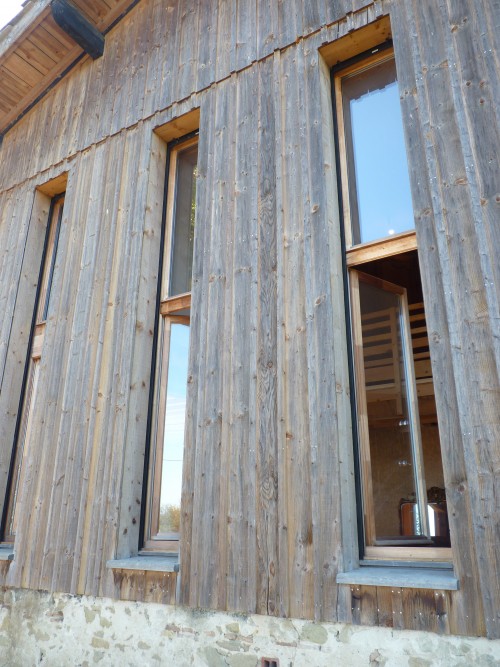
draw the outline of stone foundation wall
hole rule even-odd
[[[481,638],[443,637],[429,633],[323,623],[317,624],[306,621],[190,610],[161,605],[115,601],[110,599],[74,596],[8,589],[0,592],[0,666],[5,667],[28,667],[38,665],[53,667],[127,666],[206,667],[261,667],[263,658],[279,659],[279,667],[433,667],[493,667],[500,664],[500,642]]]

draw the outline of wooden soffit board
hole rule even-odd
[[[75,42],[55,21],[51,9],[51,0],[29,0],[18,15],[0,31],[0,137],[50,88],[53,83],[85,54],[84,49]],[[80,13],[82,17],[103,35],[139,0],[69,0]]]

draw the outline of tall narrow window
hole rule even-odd
[[[168,176],[165,239],[165,250],[160,280],[161,284],[155,364],[154,394],[151,413],[151,435],[150,439],[146,511],[144,519],[144,549],[149,550],[177,551],[180,532],[180,513],[188,364],[191,287],[195,222],[196,187],[198,145],[196,136],[170,145],[168,153]]]
[[[352,332],[359,461],[365,558],[384,559],[449,559],[451,555],[444,479],[422,291],[395,65],[392,49],[376,50],[368,58],[337,70],[334,80],[342,186],[342,197]]]
[[[49,214],[44,255],[42,261],[39,284],[34,316],[34,325],[21,401],[21,409],[19,414],[9,480],[9,485],[3,519],[3,541],[8,542],[14,542],[18,520],[19,506],[17,502],[18,495],[23,484],[25,468],[24,464],[32,423],[32,407],[36,395],[41,357],[45,335],[46,323],[52,292],[52,285],[63,212],[64,196],[60,195],[52,200]]]

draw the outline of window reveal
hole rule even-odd
[[[147,473],[147,506],[144,525],[144,550],[177,551],[180,532],[181,493],[188,366],[191,287],[195,221],[197,158],[198,145],[196,137],[178,143],[169,150],[168,163],[168,173],[165,248],[161,282],[161,291],[153,402],[149,465]]]
[[[443,472],[426,324],[418,262],[406,156],[394,60],[392,50],[378,51],[365,60],[338,70],[334,78],[342,188],[342,201],[349,282],[359,454],[365,558],[404,558],[450,559],[450,545]]]

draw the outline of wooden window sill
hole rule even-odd
[[[0,545],[0,561],[10,561],[14,560],[14,550],[13,546],[9,545]]]
[[[409,230],[395,235],[394,235],[352,246],[346,250],[346,260],[348,266],[354,266],[403,253],[412,251],[417,249],[416,230]]]
[[[128,558],[109,560],[106,564],[107,568],[115,570],[116,569],[137,570],[163,572],[179,572],[179,558],[178,554],[172,554],[170,555],[140,555]]]
[[[357,569],[337,574],[337,584],[348,584],[405,588],[431,589],[438,590],[458,590],[459,586],[458,580],[451,569],[424,567],[364,566]]]

